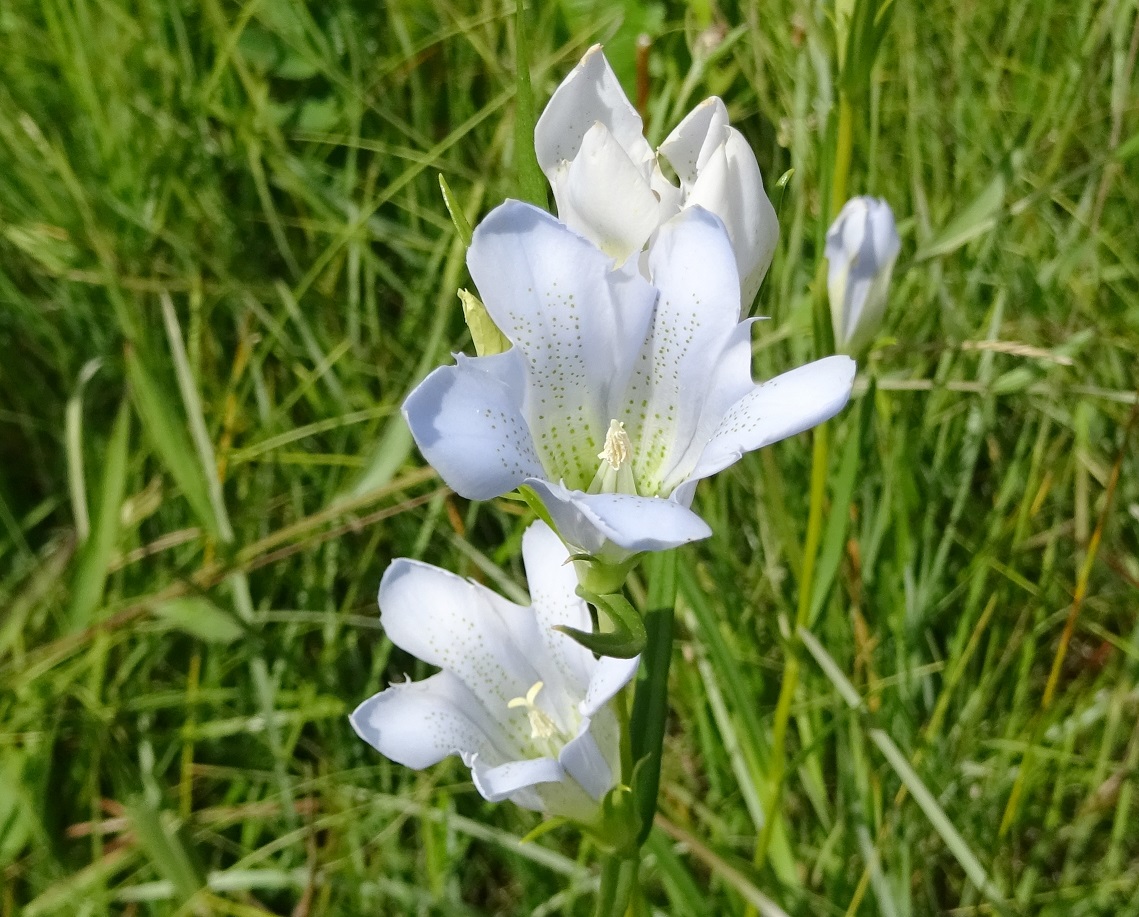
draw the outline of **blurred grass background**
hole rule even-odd
[[[416,556],[518,593],[520,503],[469,504],[448,493],[414,450],[397,408],[415,379],[469,343],[454,290],[469,279],[437,186],[440,171],[474,220],[511,193],[512,3],[264,0],[7,0],[0,12],[0,915],[589,914],[597,854],[565,828],[521,845],[537,816],[482,802],[456,760],[420,774],[389,764],[353,736],[345,715],[360,700],[420,665],[390,648],[377,628],[374,589],[392,556]],[[1139,344],[1134,0],[1013,0],[1002,3],[897,0],[870,96],[858,114],[850,192],[883,195],[897,212],[904,241],[883,343],[834,433],[833,512],[824,538],[810,644],[793,710],[785,804],[764,866],[751,865],[772,767],[767,753],[806,520],[809,436],[749,456],[700,490],[698,506],[717,534],[682,552],[680,612],[661,806],[645,880],[661,914],[862,914],[1139,914],[1139,838],[1135,794],[1139,748],[1139,462],[1133,423]],[[652,35],[650,132],[658,141],[699,98],[720,93],[757,151],[784,233],[759,301],[756,371],[767,376],[810,358],[812,283],[821,245],[834,113],[835,51],[830,7],[802,0],[630,3],[560,0],[533,13],[533,73],[539,106],[590,43],[601,39],[631,91],[635,35]]]

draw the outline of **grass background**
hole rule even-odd
[[[0,20],[0,914],[588,914],[597,854],[565,828],[520,845],[537,816],[481,801],[457,761],[417,774],[387,763],[352,735],[345,715],[360,700],[419,665],[387,645],[375,622],[374,589],[392,556],[416,556],[517,593],[520,503],[470,504],[449,494],[414,450],[397,408],[416,378],[469,344],[454,289],[469,280],[436,184],[440,171],[474,219],[511,193],[512,4],[418,0],[305,4],[296,0],[7,0]],[[1130,0],[1011,0],[1002,4],[898,0],[869,97],[857,112],[851,192],[884,195],[898,214],[903,242],[884,339],[834,432],[831,496],[810,648],[793,708],[784,809],[766,865],[750,865],[772,766],[768,750],[806,519],[809,436],[752,455],[701,488],[697,504],[717,534],[684,552],[661,813],[645,874],[651,900],[667,914],[737,914],[753,901],[767,914],[1139,914],[1139,842],[1135,794],[1139,748],[1139,464],[1133,420],[1138,346],[1136,4]],[[561,0],[532,16],[533,75],[539,105],[589,44],[600,39],[627,80],[637,31],[653,35],[650,131],[658,141],[695,101],[717,92],[754,145],[782,221],[783,239],[757,306],[756,371],[766,376],[811,358],[811,307],[834,125],[835,40],[826,5],[788,0],[631,4]]]

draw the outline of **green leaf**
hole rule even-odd
[[[129,440],[130,416],[128,403],[123,401],[113,426],[103,463],[103,478],[98,513],[88,537],[81,548],[73,581],[68,620],[71,629],[79,630],[92,624],[92,615],[102,600],[112,554],[119,538],[121,509],[123,503]]]
[[[970,880],[989,900],[1000,907],[1004,904],[1004,895],[989,878],[984,868],[909,762],[886,732],[880,729],[871,729],[868,734],[914,799]]]
[[[821,545],[811,596],[811,605],[807,621],[813,624],[821,610],[840,566],[849,527],[851,503],[860,465],[862,436],[867,425],[863,420],[872,412],[874,391],[873,382],[870,389],[858,402],[854,421],[848,432],[838,473],[833,484],[832,501]]]
[[[514,145],[516,189],[520,199],[534,204],[544,209],[549,205],[545,178],[538,164],[535,151],[534,128],[536,122],[535,109],[529,66],[529,45],[525,17],[525,4],[520,0],[516,6],[516,104],[514,128]]]
[[[915,263],[951,253],[967,243],[991,230],[997,223],[998,216],[1003,206],[1008,183],[1008,179],[1003,171],[998,171],[986,187],[962,210],[954,217],[925,245],[915,255]]]
[[[621,593],[612,593],[601,595],[593,593],[579,586],[576,593],[606,615],[618,633],[624,635],[633,651],[626,655],[609,653],[605,655],[621,655],[621,658],[632,658],[644,649],[646,641],[646,627],[641,615]]]
[[[125,807],[139,845],[160,875],[173,885],[177,900],[184,904],[206,885],[205,872],[197,862],[182,827],[170,812],[161,811],[143,799],[138,799]]]
[[[34,822],[32,812],[29,807],[24,784],[25,759],[23,751],[18,747],[9,747],[0,752],[0,867],[6,867],[20,856],[32,834]]]
[[[164,293],[160,299],[176,377],[187,419],[189,431],[196,450],[214,527],[224,542],[232,542],[233,535],[218,474],[216,456],[205,422],[203,405],[192,372],[174,307],[170,296]]]
[[[148,439],[187,500],[200,523],[215,537],[219,537],[220,531],[211,503],[208,487],[200,466],[195,459],[195,449],[190,440],[184,418],[179,412],[173,409],[174,400],[161,390],[133,348],[128,348],[126,355],[127,376],[130,382],[132,397]]]
[[[636,657],[643,649],[644,643],[630,637],[628,633],[617,631],[602,633],[589,632],[563,625],[558,625],[553,629],[565,634],[590,651],[598,655],[626,659]]]
[[[171,599],[156,606],[152,611],[155,617],[188,634],[206,642],[225,644],[231,643],[245,634],[241,624],[231,615],[202,596],[188,596]]]

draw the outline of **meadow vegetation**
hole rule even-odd
[[[379,575],[394,556],[419,557],[517,596],[524,581],[516,552],[530,510],[515,500],[471,504],[450,493],[416,452],[398,407],[421,376],[470,344],[455,289],[468,283],[460,241],[438,193],[441,172],[472,223],[512,192],[513,3],[439,0],[201,0],[6,0],[0,17],[0,915],[589,914],[596,854],[564,828],[522,843],[538,816],[481,801],[457,760],[418,774],[387,762],[353,735],[346,713],[390,681],[428,672],[385,642],[374,606]],[[897,1],[869,94],[856,111],[850,191],[888,199],[903,240],[883,336],[862,369],[851,406],[831,425],[830,495],[806,637],[791,641],[809,492],[810,433],[749,456],[699,489],[697,506],[716,534],[680,551],[678,625],[660,807],[643,877],[660,914],[924,915],[949,914],[1139,914],[1139,407],[1137,12],[1133,0]],[[809,360],[834,142],[835,52],[829,5],[799,0],[631,3],[563,0],[535,5],[530,40],[538,106],[592,42],[600,41],[632,91],[636,34],[651,35],[648,132],[656,143],[699,98],[720,94],[756,150],[783,234],[756,308],[755,371],[765,377]],[[782,808],[761,858],[755,855],[773,775],[771,722],[788,656],[801,666],[791,712]]]

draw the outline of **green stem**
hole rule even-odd
[[[635,791],[637,811],[641,822],[636,842],[638,847],[647,839],[656,813],[664,735],[668,711],[668,678],[672,646],[675,604],[677,592],[677,565],[674,551],[651,555],[647,563],[649,579],[648,606],[645,613],[646,643],[641,660],[630,724],[633,764],[637,767]]]
[[[623,917],[634,908],[634,898],[638,885],[638,874],[640,862],[638,853],[631,857],[612,856],[606,859],[602,867],[601,880],[595,913],[596,917]]]
[[[764,807],[765,820],[755,849],[754,862],[758,868],[764,865],[773,830],[779,816],[779,806],[786,769],[786,734],[800,670],[799,656],[800,648],[799,629],[807,625],[811,604],[815,567],[823,525],[823,511],[829,462],[830,434],[829,424],[825,423],[816,428],[813,441],[810,493],[810,504],[806,539],[804,544],[799,585],[799,598],[795,622],[788,644],[788,654],[774,716],[772,735],[770,789]]]
[[[677,592],[677,566],[674,552],[652,554],[646,562],[649,590],[644,622],[647,638],[639,669],[631,714],[625,730],[630,750],[622,755],[622,782],[634,790],[634,804],[639,824],[635,844],[603,861],[596,917],[634,917],[643,913],[642,902],[637,893],[641,846],[650,833],[656,811],[665,727],[668,710],[667,687],[672,645],[674,610]]]
[[[832,177],[831,211],[829,217],[833,220],[846,202],[847,186],[851,163],[853,146],[853,109],[847,91],[840,89],[839,98],[839,117],[837,131],[834,166]]]

